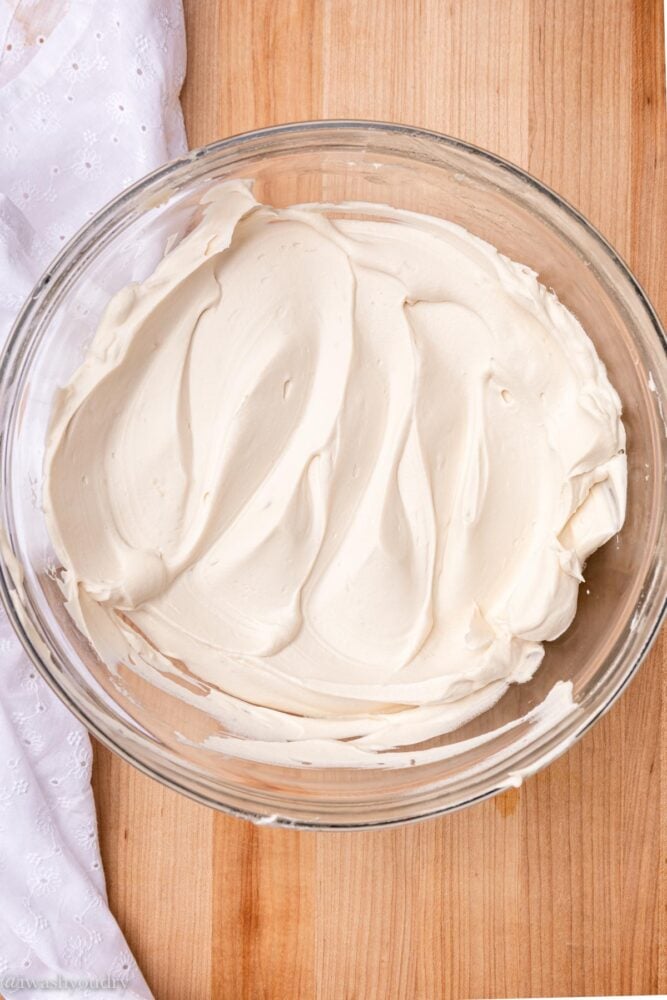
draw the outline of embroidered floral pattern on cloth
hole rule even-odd
[[[81,224],[124,187],[187,147],[178,97],[185,70],[185,41],[181,0],[113,1],[107,0],[0,0],[0,339],[4,341],[16,313],[42,269]],[[49,997],[81,996],[146,997],[152,996],[107,905],[90,780],[91,749],[87,733],[44,683],[27,659],[3,614],[0,618],[0,944],[0,995],[25,997],[43,996],[43,983],[49,983]],[[127,987],[108,992],[111,981],[127,983]]]

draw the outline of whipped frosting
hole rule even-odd
[[[179,676],[196,680],[200,693],[221,723],[222,746],[268,760],[341,764],[406,762],[393,748],[413,747],[451,731],[493,704],[511,683],[528,681],[543,658],[543,641],[556,639],[573,621],[584,561],[623,526],[627,469],[620,401],[590,340],[572,314],[538,282],[536,275],[453,223],[377,205],[274,207],[260,205],[244,182],[225,182],[207,194],[197,226],[167,254],[147,280],[114,296],[83,363],[56,400],[47,445],[44,506],[69,611],[107,665],[130,665],[162,685]]]

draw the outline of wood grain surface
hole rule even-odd
[[[158,1000],[409,1000],[667,992],[665,857],[667,853],[665,727],[665,635],[616,707],[573,749],[517,791],[437,821],[385,832],[321,834],[262,829],[219,815],[166,790],[98,747],[94,780],[110,902]],[[365,117],[417,124],[462,137],[504,155],[549,183],[582,210],[622,252],[648,291],[664,320],[667,316],[667,192],[662,0],[197,0],[186,0],[188,70],[183,101],[190,143],[195,146],[240,131],[279,122],[322,117]]]

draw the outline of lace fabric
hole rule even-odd
[[[153,2],[94,0],[0,0],[0,341],[4,341],[18,309],[46,264],[72,234],[110,198],[143,174],[187,149],[179,98],[185,68],[185,39],[181,0]],[[67,982],[67,989],[49,989],[49,996],[151,997],[150,992],[107,905],[90,777],[92,748],[86,731],[52,693],[28,661],[4,614],[0,616],[0,995],[25,997],[44,996],[43,987],[30,988],[30,982]],[[128,984],[122,990],[90,987],[91,979],[102,984],[115,980]],[[12,989],[18,980],[29,988]]]

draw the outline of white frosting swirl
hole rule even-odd
[[[218,716],[231,734],[262,743],[262,757],[371,764],[393,748],[417,744],[453,729],[493,703],[510,683],[530,678],[543,657],[542,641],[557,638],[573,620],[584,559],[620,529],[624,519],[626,472],[620,402],[591,343],[573,315],[524,268],[459,227],[434,218],[363,205],[328,218],[324,205],[279,210],[258,204],[243,182],[227,182],[209,194],[199,225],[164,258],[149,279],[114,296],[83,364],[56,402],[47,448],[45,509],[71,612],[106,663],[126,662],[150,674],[190,674],[210,685]]]

